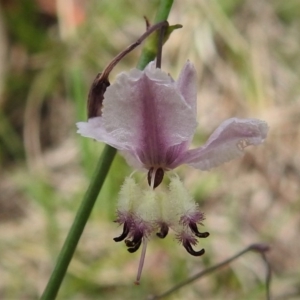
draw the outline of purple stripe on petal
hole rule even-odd
[[[169,147],[166,154],[166,165],[170,170],[170,168],[176,159],[181,156],[182,153],[186,152],[190,144],[190,141],[185,141],[181,143],[180,144]]]
[[[169,148],[173,146],[189,140],[193,135],[197,124],[193,111],[180,94],[173,80],[165,73],[159,69],[155,69],[153,64],[150,64],[144,72],[135,69],[127,73],[123,73],[118,76],[114,84],[109,87],[105,94],[103,116],[104,120],[103,124],[107,132],[122,144],[123,143],[135,150],[141,161],[146,167],[159,166],[166,167],[167,161],[167,152]]]
[[[143,147],[145,156],[147,157],[146,162],[150,165],[167,165],[167,152],[172,146],[188,140],[192,137],[197,123],[195,118],[193,118],[193,111],[178,92],[173,83],[167,84],[169,85],[158,83],[154,84],[147,76],[144,76],[144,81],[143,90],[141,90],[141,96],[144,95],[143,104]]]

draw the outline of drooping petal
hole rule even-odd
[[[91,118],[86,122],[80,122],[76,123],[77,129],[78,127],[77,133],[81,134],[83,136],[95,139],[95,140],[103,142],[110,145],[115,148],[120,150],[124,150],[128,148],[128,146],[124,143],[123,143],[116,139],[111,135],[107,132],[103,125],[103,118],[101,117],[94,117],[96,118]]]
[[[105,94],[103,114],[103,125],[108,135],[115,141],[125,147],[135,149],[140,159],[146,167],[157,166],[165,166],[167,161],[166,154],[169,148],[184,141],[188,140],[193,136],[197,123],[193,110],[180,93],[173,80],[165,73],[159,69],[154,68],[153,64],[149,64],[145,71],[134,69],[127,73],[121,73],[116,79],[115,83],[108,87]]]
[[[121,151],[121,154],[125,159],[128,164],[135,169],[143,169],[143,164],[140,160],[136,150],[131,147],[126,143],[123,142],[116,139],[106,131],[103,125],[103,117],[96,117],[88,120],[88,122],[80,122],[76,123],[77,128],[78,128],[77,132],[83,136],[95,139],[95,140],[103,142]]]
[[[205,145],[199,148],[187,151],[180,156],[171,167],[175,167],[181,164],[185,163],[202,170],[208,170],[230,160],[240,157],[244,154],[244,148],[251,145],[258,145],[262,143],[267,136],[268,128],[267,124],[263,121],[255,119],[242,119],[232,118],[223,122],[213,133]]]

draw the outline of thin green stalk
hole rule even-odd
[[[116,149],[106,145],[101,155],[97,167],[91,180],[90,184],[78,211],[64,244],[59,254],[55,267],[44,292],[40,298],[44,300],[51,300],[55,299],[66,272],[77,246],[79,240],[82,234],[95,202],[104,182],[112,162],[116,153]]]
[[[149,62],[154,60],[156,56],[157,44],[157,37],[153,34],[145,43],[144,47],[143,48],[141,56],[139,60],[137,68],[142,69],[144,69]],[[158,9],[154,22],[157,23],[162,21],[167,20],[170,10],[173,4],[173,0],[161,0]]]
[[[100,157],[97,167],[91,180],[91,182],[76,215],[73,223],[57,259],[56,265],[53,271],[46,287],[41,297],[41,300],[54,300],[56,297],[63,280],[66,273],[86,224],[96,201],[97,197],[100,192],[116,153],[117,150],[107,145],[104,149]],[[167,20],[170,11],[174,0],[161,0],[160,3],[155,20],[157,22]],[[142,52],[141,59],[137,66],[138,69],[143,69],[145,65],[155,58],[155,56]]]

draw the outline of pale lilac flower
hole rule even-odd
[[[171,170],[184,163],[201,170],[208,170],[232,159],[242,156],[244,147],[261,144],[267,136],[268,127],[265,122],[255,119],[244,119],[232,118],[225,121],[217,128],[203,146],[195,149],[188,150],[197,126],[196,115],[197,95],[196,72],[194,66],[189,61],[185,64],[177,81],[173,80],[168,74],[159,69],[151,62],[144,71],[134,69],[128,72],[123,72],[117,76],[115,83],[108,87],[104,96],[102,116],[89,119],[88,122],[81,122],[77,123],[79,134],[106,143],[119,150],[129,164],[135,168]]]
[[[91,118],[86,122],[77,123],[79,133],[84,136],[89,137],[108,144],[118,149],[133,168],[148,170],[148,182],[151,188],[143,189],[130,177],[126,179],[119,196],[117,222],[123,225],[123,232],[115,241],[124,240],[129,252],[134,252],[144,243],[139,271],[138,280],[142,269],[146,246],[146,240],[153,232],[158,231],[157,236],[162,238],[166,236],[170,228],[175,232],[178,239],[190,254],[197,256],[204,254],[204,249],[196,251],[191,247],[197,244],[197,238],[208,237],[208,232],[200,233],[196,224],[201,224],[204,218],[197,205],[185,189],[179,179],[172,176],[168,193],[160,193],[154,190],[163,180],[164,172],[173,169],[182,164],[186,164],[201,170],[208,170],[223,163],[243,155],[245,146],[262,144],[267,135],[268,127],[265,122],[255,119],[244,119],[232,118],[225,121],[216,129],[202,147],[190,150],[189,147],[197,126],[196,115],[197,105],[197,81],[195,68],[189,61],[185,64],[177,81],[172,80],[171,76],[159,69],[151,62],[144,71],[136,69],[118,75],[115,82],[107,88],[104,96],[102,116]]]

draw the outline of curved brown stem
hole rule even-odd
[[[230,258],[205,270],[200,272],[183,282],[176,285],[170,289],[163,293],[159,295],[150,297],[147,299],[156,300],[161,299],[168,296],[176,291],[202,277],[211,273],[229,264],[246,253],[252,251],[259,253],[262,257],[265,263],[267,271],[266,274],[266,300],[271,300],[270,292],[271,274],[271,268],[265,253],[269,250],[269,246],[262,244],[252,244],[246,248]]]
[[[127,48],[118,54],[105,68],[103,72],[97,74],[96,78],[95,78],[89,91],[87,108],[88,114],[88,118],[96,117],[101,115],[102,102],[104,98],[104,94],[107,88],[110,84],[108,77],[113,68],[117,65],[118,62],[139,45],[150,35],[155,31],[161,28],[163,33],[169,25],[167,21],[162,21],[152,26],[148,27],[146,32],[135,42],[127,47]],[[163,34],[161,38],[160,37],[161,42],[159,45],[157,57],[160,57],[161,62],[161,50],[163,42]]]

